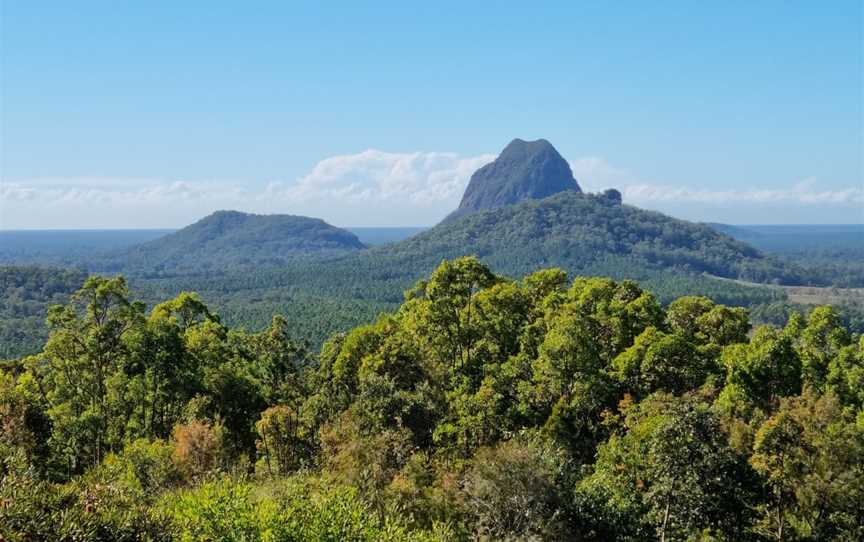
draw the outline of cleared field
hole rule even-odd
[[[791,286],[778,286],[787,294],[789,301],[807,305],[819,305],[823,304],[842,305],[855,305],[864,307],[864,288],[845,288],[823,287]]]
[[[864,307],[864,288],[848,288],[805,286],[788,286],[763,284],[708,275],[717,280],[732,282],[745,286],[777,289],[783,291],[790,302],[805,305],[848,305]]]

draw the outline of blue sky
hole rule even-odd
[[[8,0],[1,2],[0,228],[177,227],[219,208],[318,215],[338,225],[428,225],[454,207],[473,168],[489,160],[512,138],[548,138],[573,165],[577,178],[588,190],[617,185],[631,203],[690,219],[745,223],[835,223],[864,221],[862,10],[860,2],[452,2],[308,2],[51,2]]]

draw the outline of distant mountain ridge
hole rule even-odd
[[[518,203],[527,199],[542,199],[564,191],[582,192],[567,162],[547,140],[526,141],[518,138],[510,142],[494,161],[478,169],[471,178],[458,208],[445,220],[451,220],[482,209],[495,208]]]
[[[458,208],[438,225],[409,239],[380,250],[374,249],[366,257],[386,253],[405,261],[404,267],[420,261],[433,266],[441,259],[468,254],[478,255],[500,271],[515,275],[545,266],[559,266],[571,272],[637,277],[660,270],[689,274],[705,274],[767,282],[800,282],[800,270],[786,267],[747,244],[709,225],[697,224],[623,204],[620,191],[610,189],[600,194],[584,194],[566,161],[546,139],[527,141],[514,138],[494,161],[480,168],[473,174]]]
[[[438,225],[405,240],[366,250],[356,235],[313,218],[284,215],[251,215],[234,211],[219,211],[184,229],[127,251],[117,269],[148,273],[219,271],[248,267],[306,266],[306,261],[319,260],[313,280],[323,293],[330,288],[324,282],[364,281],[363,273],[382,274],[394,283],[425,275],[443,259],[476,254],[500,272],[514,276],[542,267],[558,266],[572,273],[638,278],[658,272],[696,276],[703,274],[761,282],[801,283],[800,270],[785,266],[748,245],[710,227],[622,204],[620,192],[611,189],[601,194],[583,194],[566,161],[548,141],[514,139],[493,162],[474,172],[458,209]],[[334,256],[321,265],[319,256]]]
[[[320,219],[293,215],[261,215],[230,211],[218,211],[200,220],[168,235],[123,251],[109,258],[108,267],[124,269],[144,269],[154,272],[185,272],[222,271],[229,268],[246,267],[277,267],[299,259],[338,254],[365,249],[365,245],[351,232],[331,225]]]

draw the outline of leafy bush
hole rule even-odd
[[[465,506],[474,519],[477,533],[493,540],[516,539],[553,539],[562,537],[562,512],[566,498],[561,492],[561,488],[568,486],[569,467],[565,452],[554,444],[536,435],[524,435],[490,448],[481,449],[474,458],[463,482],[466,495]]]
[[[355,489],[345,487],[315,484],[301,478],[271,488],[271,495],[256,494],[253,486],[246,482],[223,479],[207,483],[196,489],[167,495],[161,506],[169,516],[176,538],[181,541],[220,540],[235,542],[312,542],[443,541],[452,539],[452,532],[444,525],[437,526],[433,531],[410,531],[396,518],[380,518],[359,496]]]
[[[120,454],[109,454],[101,464],[86,475],[86,479],[91,480],[95,483],[119,485],[146,498],[159,494],[181,483],[182,474],[172,457],[174,446],[161,440],[149,441],[145,439],[138,439],[128,444]]]
[[[29,477],[7,476],[0,480],[0,538],[11,542],[28,541],[87,542],[155,542],[172,540],[170,533],[166,528],[164,520],[142,503],[136,495],[116,486],[75,484],[61,485],[35,480]]]

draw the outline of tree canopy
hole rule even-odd
[[[595,277],[569,277],[560,269],[542,269],[515,280],[496,274],[477,258],[447,260],[407,291],[401,305],[370,323],[330,337],[317,355],[292,339],[292,320],[278,316],[260,333],[231,328],[194,293],[184,292],[147,310],[121,277],[90,277],[66,304],[50,308],[47,340],[39,353],[10,362],[0,374],[0,536],[8,540],[500,540],[860,540],[864,534],[864,394],[864,338],[847,330],[829,306],[791,319],[785,327],[751,326],[747,312],[692,295],[663,306],[655,295],[634,281]]]

